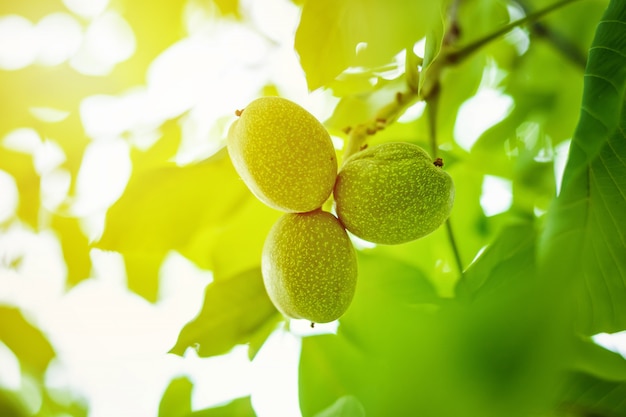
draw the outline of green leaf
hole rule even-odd
[[[535,122],[540,123],[546,134],[551,137],[555,145],[571,137],[572,133],[576,127],[584,87],[581,78],[583,71],[582,67],[575,66],[554,48],[545,43],[535,42],[527,52],[512,66],[510,75],[503,81],[504,92],[512,97],[515,101],[515,106],[509,116],[518,120],[518,125],[525,122]],[[520,135],[513,132],[513,137]]]
[[[105,232],[96,246],[103,249],[118,251],[122,253],[145,252],[163,252],[174,249],[180,250],[187,245],[199,229],[216,225],[232,213],[246,196],[247,190],[235,172],[228,157],[223,152],[208,160],[181,167],[171,165],[147,171],[132,177],[123,195],[108,211]]]
[[[267,321],[273,321],[278,313],[266,293],[261,274],[260,268],[255,268],[227,279],[213,282],[206,287],[204,305],[197,317],[183,327],[179,335],[178,340],[170,352],[179,355],[183,355],[186,349],[193,346],[201,357],[213,356],[226,353],[238,344],[248,343]]]
[[[251,403],[250,397],[243,397],[234,400],[223,406],[215,407],[202,410],[196,411],[189,415],[189,417],[257,417]]]
[[[281,314],[276,314],[271,318],[267,320],[250,336],[248,344],[248,359],[253,360],[271,334],[276,330],[279,324],[284,322],[284,318]]]
[[[41,331],[28,322],[19,310],[15,308],[0,306],[0,339],[18,358],[23,366],[39,375],[43,375],[50,362],[56,355],[51,345]]]
[[[376,252],[369,254],[359,252],[359,280],[354,300],[348,310],[340,320],[340,333],[349,332],[352,339],[365,344],[378,344],[385,340],[394,338],[394,331],[403,331],[393,326],[388,326],[388,322],[393,318],[395,313],[407,310],[419,309],[426,305],[433,305],[439,303],[440,299],[434,286],[428,278],[416,267]],[[379,332],[373,332],[374,328],[379,328]],[[385,313],[381,314],[381,310],[389,310]],[[377,280],[383,281],[377,284]]]
[[[314,416],[316,417],[365,417],[365,411],[362,405],[356,397],[349,395],[340,398],[330,406],[319,413]]]
[[[462,104],[476,93],[483,77],[483,73],[488,59],[484,54],[477,54],[457,65],[450,67],[443,71],[441,79],[441,91],[439,97],[437,120],[437,135],[440,145],[448,142],[452,142],[458,112]],[[427,118],[426,111],[423,118]]]
[[[153,299],[157,283],[155,274],[166,254],[171,250],[176,250],[203,268],[211,268],[211,251],[220,232],[245,201],[253,197],[234,170],[224,149],[205,161],[181,167],[163,164],[133,175],[123,195],[108,211],[105,232],[95,247],[121,252],[137,269],[138,282],[132,287],[148,299]],[[144,266],[150,274],[140,274]]]
[[[31,415],[24,405],[18,395],[10,391],[4,389],[0,389],[0,414],[4,417],[27,417]]]
[[[434,415],[442,417],[507,416],[527,416],[530,412],[550,407],[564,361],[566,318],[554,312],[554,300],[549,296],[543,296],[541,282],[531,277],[513,275],[513,265],[492,270],[499,275],[491,279],[502,281],[509,277],[515,278],[517,285],[502,285],[469,303],[452,300],[433,304],[432,290],[425,290],[420,271],[374,254],[360,258],[360,277],[353,303],[340,322],[337,334],[304,338],[300,364],[300,399],[303,416],[313,416],[347,393],[356,397],[363,405],[366,415]]]
[[[345,69],[352,66],[376,67],[388,63],[394,55],[406,48],[411,47],[429,31],[434,19],[437,19],[440,8],[440,1],[415,0],[408,2],[404,0],[318,0],[305,2],[295,39],[295,48],[300,57],[301,65],[305,72],[310,91],[326,85]],[[358,43],[367,43],[366,48],[357,54]]]
[[[626,329],[626,305],[622,300],[626,299],[626,211],[626,113],[624,103],[626,91],[626,40],[623,29],[626,24],[626,2],[612,1],[599,24],[589,55],[580,120],[570,147],[570,153],[563,177],[561,192],[549,213],[540,251],[546,277],[560,278],[564,285],[576,285],[578,312],[578,328],[586,335]]]
[[[159,274],[162,263],[165,257],[165,252],[158,251],[152,252],[133,252],[124,254],[124,260],[128,289],[141,296],[148,301],[155,302],[158,300],[159,290]]]
[[[77,392],[73,392],[68,389],[59,388],[43,387],[43,381],[40,388],[42,396],[42,403],[38,413],[34,417],[64,416],[81,417],[87,417],[89,413],[86,399],[81,397]]]
[[[236,212],[220,227],[207,259],[213,271],[215,280],[227,279],[236,274],[260,266],[263,245],[270,229],[274,223],[282,214],[281,212],[270,208],[249,193],[247,199],[241,202]]]
[[[239,5],[239,0],[212,0],[219,9],[222,15],[226,16],[231,15],[237,18],[240,18]]]
[[[342,98],[336,106],[331,117],[325,122],[325,126],[329,129],[337,131],[373,120],[382,107],[390,103],[394,103],[397,93],[406,89],[406,81],[404,75],[391,80],[381,80],[367,90],[348,95]]]
[[[621,355],[596,344],[592,340],[588,339],[577,338],[574,344],[572,368],[577,371],[581,371],[593,377],[614,381],[626,381],[626,359]]]
[[[166,389],[161,399],[158,417],[257,417],[251,405],[250,397],[244,397],[235,399],[224,405],[209,408],[201,410],[192,411],[191,406],[193,385],[187,377],[179,377],[172,380]]]
[[[455,186],[455,200],[450,219],[453,230],[456,236],[463,237],[456,240],[461,259],[464,265],[469,265],[470,261],[474,259],[480,249],[490,242],[497,229],[495,225],[499,220],[485,217],[479,200],[482,190],[482,172],[472,165],[462,160],[457,160],[446,152],[440,153],[445,162],[444,169],[452,176]],[[438,229],[424,238],[401,245],[393,246],[379,246],[375,250],[414,266],[428,275],[427,279],[437,288],[437,292],[443,297],[452,297],[460,274],[456,266],[445,224]]]
[[[568,415],[578,416],[603,417],[621,417],[626,416],[626,400],[626,381],[621,381],[617,382],[604,380],[582,373],[575,373],[570,378],[562,393],[561,405],[561,409],[573,413]]]
[[[415,394],[420,388],[414,383],[421,373],[418,359],[425,350],[419,344],[428,320],[424,312],[432,309],[431,304],[437,300],[436,292],[428,280],[416,268],[380,254],[363,255],[359,253],[359,280],[353,301],[346,314],[341,318],[337,335],[326,335],[304,338],[300,362],[300,405],[304,417],[313,416],[332,405],[339,398],[349,393],[357,398],[365,409],[366,415],[406,415],[408,410],[416,410],[417,398]]]
[[[535,273],[534,264],[534,258],[536,235],[532,222],[528,219],[520,219],[505,226],[474,262],[467,269],[457,287],[457,295],[462,296],[476,296],[488,292],[498,291],[498,287],[523,280],[528,276]],[[509,270],[511,273],[502,273]]]
[[[62,247],[64,259],[68,270],[67,281],[68,287],[72,287],[90,276],[91,268],[91,263],[89,242],[87,237],[83,232],[80,225],[80,219],[73,217],[66,217],[58,215],[53,215],[51,222],[51,226],[57,234]]]
[[[159,406],[159,410],[158,417],[181,417],[191,415],[191,397],[193,385],[187,377],[179,377],[171,380],[162,397]]]
[[[460,30],[459,44],[469,44],[477,40],[489,35],[509,22],[510,17],[507,8],[507,2],[500,0],[467,0],[460,3],[457,17]],[[503,39],[495,40],[496,44]],[[494,47],[492,44],[487,47]]]

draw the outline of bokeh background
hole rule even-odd
[[[257,416],[300,416],[298,374],[303,371],[310,388],[315,386],[316,360],[300,361],[302,342],[308,336],[338,333],[338,322],[309,328],[308,323],[293,320],[287,325],[273,310],[239,334],[230,334],[234,323],[247,322],[268,306],[239,295],[249,284],[266,231],[280,214],[257,203],[237,178],[224,155],[225,134],[237,111],[259,95],[281,95],[300,104],[326,123],[340,154],[346,139],[344,128],[367,120],[403,86],[407,60],[430,53],[428,39],[437,28],[419,29],[408,50],[379,51],[375,40],[344,46],[353,52],[339,76],[335,61],[302,59],[313,55],[296,35],[303,7],[301,1],[256,0],[0,0],[0,415],[9,416],[167,417],[217,406],[248,396],[241,415],[253,408]],[[538,229],[560,187],[569,147],[579,117],[587,50],[607,1],[583,0],[549,16],[542,25],[515,28],[442,76],[438,144],[459,191],[453,217],[463,269],[473,263],[512,221],[521,221],[500,257],[513,256],[512,270],[523,270],[524,262],[516,262],[520,246],[526,254],[526,230]],[[347,324],[354,324],[358,314],[370,321],[355,333],[366,340],[382,327],[387,340],[378,345],[391,358],[392,345],[404,346],[402,314],[431,311],[408,297],[429,295],[426,304],[453,296],[460,274],[443,228],[423,241],[395,248],[380,248],[354,239],[371,274],[418,277],[416,287],[398,281],[393,288],[366,285]],[[465,44],[524,16],[543,1],[466,1],[458,15]],[[376,136],[376,141],[407,140],[429,146],[426,105],[418,101],[407,108],[393,126]],[[477,312],[485,327],[453,317],[460,331],[502,332],[502,341],[514,344],[515,323],[490,323],[491,309]],[[180,331],[206,306],[205,299],[214,301],[213,319],[188,328],[202,330],[201,343]],[[373,365],[373,375],[393,376],[385,363],[363,361],[351,350],[341,383],[350,386],[350,365]],[[614,351],[626,353],[626,335],[601,332],[593,340]],[[177,398],[191,395],[190,410],[177,412]],[[364,306],[384,309],[401,306],[379,319]],[[498,304],[494,310],[522,323],[526,320]],[[523,390],[502,400],[503,410],[527,393]],[[480,351],[485,346],[468,344],[451,353],[464,357],[467,346]],[[307,396],[308,414],[322,406]],[[418,317],[426,335],[433,323]],[[507,375],[485,376],[483,386]],[[390,7],[402,8],[412,2],[392,1]],[[413,338],[399,356],[407,358]],[[432,343],[417,353],[431,354]],[[433,363],[446,360],[446,349]],[[404,371],[395,363],[391,372]]]

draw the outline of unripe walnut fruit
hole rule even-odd
[[[329,135],[323,125],[312,115],[296,103],[280,97],[263,97],[252,101],[240,114],[239,119],[234,122],[229,131],[227,141],[227,148],[235,169],[253,194],[270,207],[287,212],[307,212],[321,207],[331,194],[337,171],[337,163],[335,151]]]
[[[262,272],[268,295],[279,311],[288,317],[308,320],[314,323],[325,323],[338,319],[348,308],[354,295],[357,277],[357,264],[356,253],[346,232],[336,217],[330,213],[319,210],[307,213],[286,213],[272,227],[265,241],[262,256]]]
[[[434,231],[449,217],[454,202],[454,187],[452,179],[443,169],[440,160],[435,161],[419,146],[404,142],[393,142],[378,145],[364,150],[353,155],[346,160],[338,175],[334,190],[337,215],[346,228],[356,236],[370,242],[382,244],[398,244],[418,239]]]

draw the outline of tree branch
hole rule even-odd
[[[544,39],[565,57],[580,68],[584,70],[586,66],[587,59],[586,54],[582,51],[572,42],[543,23],[536,21],[529,26],[532,34],[540,38]],[[521,0],[516,0],[517,4],[528,14],[529,8],[525,1]]]
[[[439,54],[424,71],[422,87],[420,91],[420,97],[426,100],[437,89],[441,73],[443,69],[449,66],[458,64],[470,56],[479,49],[509,32],[513,29],[528,23],[533,22],[552,12],[579,0],[561,0],[545,8],[529,13],[523,18],[510,23],[483,37],[467,45],[460,47],[453,44],[449,44],[443,43],[442,48]]]

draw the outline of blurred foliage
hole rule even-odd
[[[183,355],[187,347],[196,346],[199,355],[205,357],[226,353],[231,350],[234,345],[250,343],[255,336],[259,331],[263,332],[265,323],[277,323],[278,315],[264,288],[260,267],[244,272],[225,280],[217,281],[207,286],[203,308],[195,319],[182,329],[176,344],[172,349],[171,353]],[[255,347],[251,342],[251,349]]]
[[[36,374],[43,374],[50,362],[55,357],[55,353],[52,347],[40,330],[32,326],[24,317],[18,309],[6,307],[0,307],[0,339],[14,354],[20,358],[22,365]]]
[[[76,398],[75,394],[48,387],[45,384],[44,375],[50,363],[55,357],[56,353],[44,334],[27,320],[19,309],[0,305],[0,343],[4,344],[20,361],[21,371],[22,389],[16,392],[5,388],[0,388],[0,415],[10,417],[47,417],[64,413],[76,417],[87,417],[87,410],[83,400]]]
[[[626,359],[593,343],[593,334],[626,331],[626,3],[620,0],[572,0],[539,19],[531,19],[492,39],[493,32],[556,3],[539,0],[356,1],[307,0],[291,2],[301,13],[289,45],[299,58],[309,90],[334,98],[325,126],[338,139],[348,141],[352,133],[382,122],[383,128],[366,134],[364,146],[395,140],[414,142],[443,158],[456,187],[455,206],[448,225],[418,241],[396,246],[359,247],[359,282],[352,306],[341,320],[336,334],[303,336],[299,373],[299,397],[303,417],[408,415],[462,416],[626,416]],[[53,231],[60,244],[67,269],[67,289],[90,277],[92,248],[123,254],[129,289],[152,302],[159,301],[161,263],[173,251],[213,274],[199,314],[182,328],[171,352],[183,356],[190,347],[201,357],[222,355],[241,343],[248,345],[251,361],[272,332],[288,329],[264,292],[259,266],[264,237],[280,214],[257,201],[237,176],[223,147],[226,116],[209,129],[218,139],[211,155],[185,164],[174,160],[189,138],[192,106],[175,114],[150,115],[108,136],[91,132],[84,115],[85,98],[118,98],[148,86],[155,60],[193,34],[188,10],[201,10],[213,26],[223,21],[260,31],[247,6],[235,0],[194,0],[187,2],[112,0],[106,9],[119,14],[132,29],[137,51],[102,75],[82,74],[69,61],[54,66],[32,65],[16,70],[0,70],[0,169],[13,177],[20,199],[14,214],[0,223],[0,233],[16,225],[35,231]],[[35,387],[42,405],[34,411],[27,392],[0,388],[0,416],[87,415],[81,400],[59,401],[63,396],[45,386],[44,376],[56,349],[16,306],[0,307],[0,340],[19,360],[22,379]],[[126,144],[132,169],[122,194],[105,206],[86,212],[76,210],[84,155],[93,143],[116,139]],[[161,401],[158,416],[255,416],[249,397],[206,410],[192,410],[192,381],[183,377],[172,380]],[[512,107],[468,145],[458,139],[470,128],[459,124],[459,115],[472,98],[488,88],[511,100]],[[512,206],[498,215],[486,215],[481,198],[486,174],[511,182]],[[61,3],[30,0],[0,4],[1,15],[18,14],[35,23],[52,12],[66,11]],[[46,178],[59,171],[69,175],[68,189],[60,203],[52,205],[46,197]],[[42,167],[41,148],[53,145],[62,150],[63,158],[53,169]],[[556,150],[568,144],[570,151],[561,183],[555,173],[558,169]],[[8,140],[25,126],[38,138],[37,146]],[[290,94],[268,77],[265,91]],[[102,234],[87,227],[106,212]],[[240,80],[250,97],[263,93]],[[59,117],[42,117],[41,109],[53,110]],[[93,18],[76,18],[85,29]],[[13,267],[2,256],[1,267]],[[250,74],[263,73],[252,64]]]
[[[193,388],[193,384],[185,377],[180,377],[172,380],[166,389],[160,404],[158,417],[257,417],[253,409],[249,397],[244,397],[236,399],[224,405],[206,409],[193,411],[191,409],[191,396]]]

